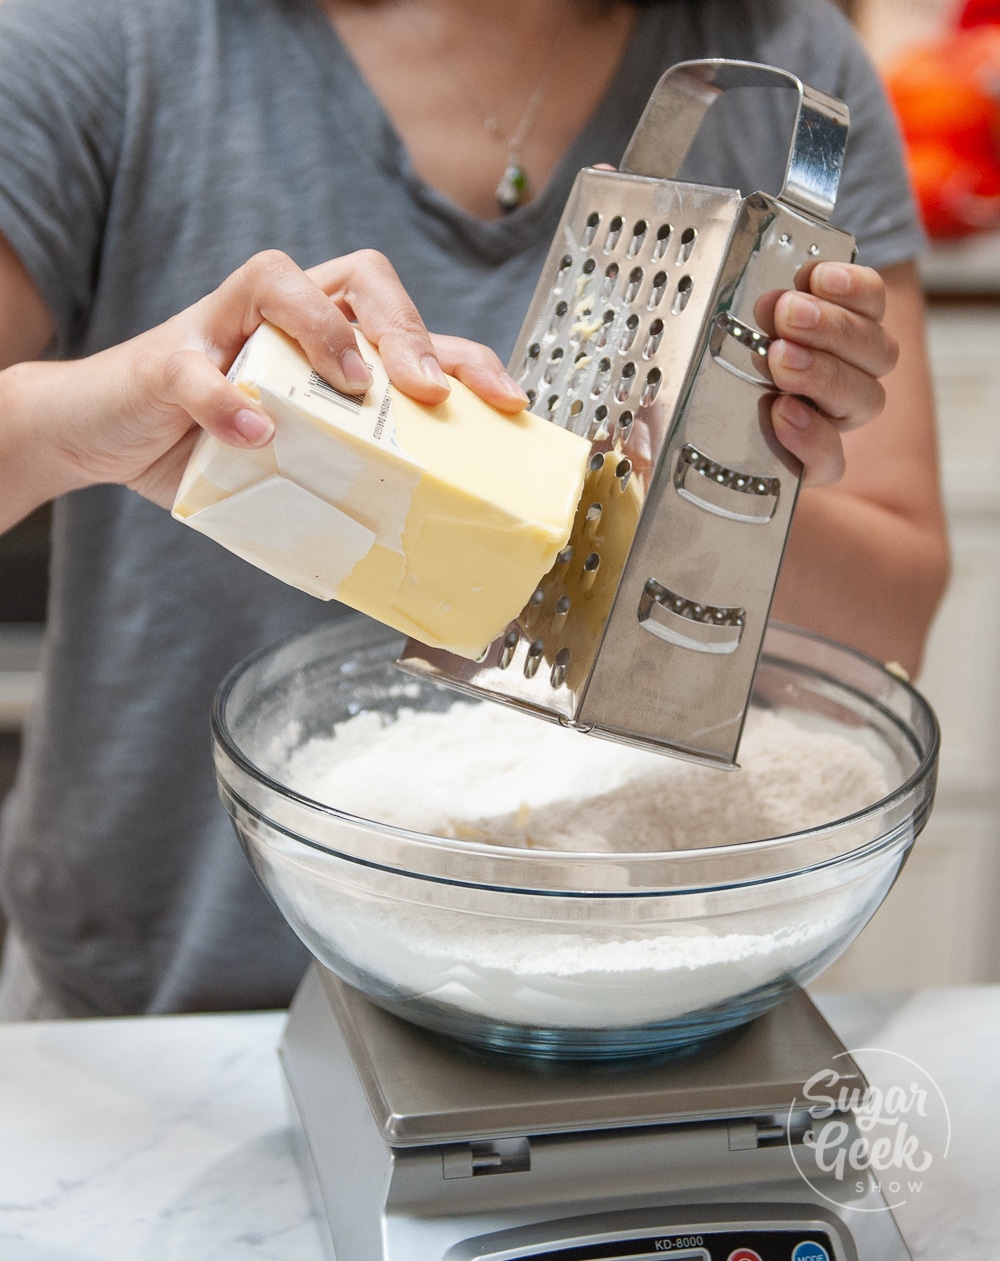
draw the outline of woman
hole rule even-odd
[[[225,671],[252,649],[336,615],[172,522],[165,512],[198,423],[237,445],[267,443],[269,422],[221,376],[243,338],[265,317],[299,339],[318,370],[344,388],[365,384],[348,316],[378,344],[398,385],[426,402],[444,398],[443,368],[511,412],[524,401],[503,368],[576,169],[618,159],[658,76],[675,61],[712,54],[780,64],[851,105],[853,131],[835,220],[857,236],[863,267],[817,266],[805,292],[778,299],[770,367],[784,395],[774,406],[775,433],[807,470],[775,613],[914,668],[947,568],[914,256],[920,245],[893,127],[872,72],[841,15],[822,0],[676,0],[660,5],[543,0],[240,0],[4,0],[0,16],[0,359],[11,366],[0,378],[0,528],[57,495],[45,686],[5,818],[0,882],[12,930],[0,1000],[8,1015],[113,1013],[269,1006],[286,1002],[304,966],[304,952],[255,886],[215,796],[206,733],[210,697]],[[762,186],[782,148],[782,106],[768,99],[713,116],[686,175],[738,187]]]

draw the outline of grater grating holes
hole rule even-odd
[[[638,293],[642,283],[644,274],[640,267],[635,267],[631,272],[624,293],[624,299],[627,304],[631,304],[635,299]]]
[[[599,361],[591,392],[593,398],[599,397],[607,387],[611,369],[611,359],[604,357]],[[606,416],[606,407],[604,410]]]
[[[694,284],[693,278],[689,275],[683,275],[678,282],[677,289],[671,309],[671,313],[675,315],[680,314],[687,306],[693,290]]]
[[[663,320],[658,317],[651,322],[649,327],[647,337],[642,353],[644,358],[648,359],[653,357],[657,352],[661,343],[665,327]]]
[[[668,284],[668,277],[666,272],[660,271],[653,277],[647,306],[649,310],[653,310],[658,306],[664,295]]]
[[[601,221],[601,215],[597,212],[593,212],[587,217],[581,237],[581,242],[585,247],[592,244]]]
[[[616,401],[621,402],[625,402],[629,395],[633,385],[636,372],[635,364],[630,361],[623,365],[615,392]]]
[[[530,643],[523,668],[525,677],[531,679],[536,674],[544,653],[544,641],[541,639],[535,639]]]
[[[632,463],[627,457],[621,459],[615,469],[615,476],[619,483],[620,490],[624,492],[630,479],[632,471]]]
[[[582,569],[579,584],[580,590],[585,592],[593,587],[601,561],[600,554],[593,550],[585,559]]]
[[[621,235],[624,224],[624,220],[621,216],[615,215],[609,223],[607,235],[604,244],[604,253],[611,253],[617,246]]]
[[[553,314],[545,334],[546,338],[553,338],[559,335],[562,323],[569,308],[566,301],[562,300],[556,304],[553,310]]]
[[[640,406],[649,406],[654,402],[660,387],[662,379],[662,374],[659,368],[653,367],[647,375],[640,400]]]
[[[550,680],[551,686],[555,689],[560,687],[564,683],[570,660],[570,650],[564,646],[557,652],[550,674]]]
[[[631,259],[636,257],[641,249],[645,239],[648,229],[648,225],[645,219],[640,219],[633,225],[632,232],[632,236],[627,248],[627,257]]]
[[[507,669],[510,665],[518,645],[520,637],[516,630],[511,630],[505,635],[499,656],[498,664],[501,669]]]
[[[683,264],[687,262],[693,252],[697,236],[697,230],[692,227],[687,227],[683,232],[680,239],[677,257],[678,264]]]
[[[605,301],[611,297],[614,292],[620,268],[617,263],[611,262],[605,270],[604,277],[601,283],[599,296],[602,301]]]
[[[621,353],[627,353],[631,348],[634,341],[639,324],[639,317],[634,313],[629,315],[624,324],[620,338],[618,348]]]
[[[526,629],[537,620],[537,616],[540,612],[545,601],[545,588],[539,587],[533,593],[523,611],[523,622]]]
[[[608,436],[608,429],[606,424],[608,416],[608,409],[606,405],[600,404],[595,409],[589,432],[587,436],[592,441],[605,440]]]
[[[658,228],[654,242],[651,257],[654,263],[663,257],[666,252],[673,229],[669,223],[664,223]]]

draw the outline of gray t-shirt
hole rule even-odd
[[[679,59],[727,55],[780,65],[850,104],[853,128],[835,221],[856,234],[861,260],[877,267],[914,256],[921,246],[895,134],[875,76],[841,14],[823,0],[681,0],[645,8],[611,90],[538,198],[502,221],[485,223],[458,209],[418,179],[395,132],[314,0],[5,0],[0,6],[0,225],[40,288],[58,325],[58,354],[93,353],[156,324],[204,294],[257,250],[277,246],[305,266],[366,246],[389,255],[432,330],[470,335],[508,355],[574,175],[585,164],[617,161],[658,75]],[[306,963],[305,951],[256,885],[215,793],[207,719],[214,690],[229,668],[259,646],[337,616],[337,610],[270,579],[126,489],[108,486],[73,493],[57,502],[44,690],[31,722],[19,782],[3,819],[2,900],[46,985],[70,1013],[93,1014],[244,1008],[285,1004]],[[786,92],[718,118],[688,176],[750,190],[779,185]]]

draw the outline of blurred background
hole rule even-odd
[[[933,631],[924,672],[918,683],[938,713],[944,733],[937,806],[930,822],[888,900],[857,943],[818,982],[824,989],[891,989],[1000,981],[1000,722],[1000,0],[843,0],[886,81],[906,138],[909,166],[931,242],[921,266],[929,305],[929,335],[938,410],[943,477],[953,551],[954,577]],[[24,720],[37,684],[47,579],[49,514],[46,508],[0,539],[0,799],[14,774]]]

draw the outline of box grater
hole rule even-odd
[[[769,416],[775,389],[765,362],[770,338],[755,316],[756,300],[771,290],[793,288],[802,269],[822,259],[854,260],[854,239],[826,222],[834,204],[848,129],[848,108],[779,68],[717,59],[679,63],[660,78],[616,172],[585,168],[577,177],[513,353],[510,370],[529,393],[531,410],[592,440],[590,468],[569,542],[520,615],[476,662],[408,641],[399,661],[402,668],[588,732],[723,767],[733,768],[799,485],[802,467],[775,441]],[[707,110],[723,91],[738,87],[776,87],[797,92],[798,104],[783,187],[777,197],[679,181],[674,178]]]

